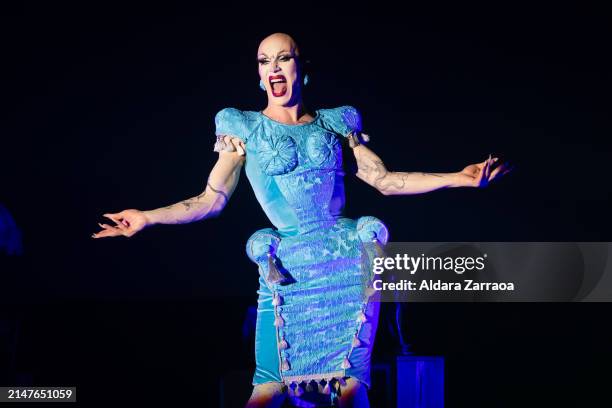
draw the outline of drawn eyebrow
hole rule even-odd
[[[289,53],[291,52],[284,49],[278,52],[278,54],[285,53]],[[262,52],[262,53],[259,54],[258,57],[268,57],[267,54],[266,54]]]

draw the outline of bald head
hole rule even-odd
[[[285,33],[273,33],[262,40],[259,46],[258,50],[258,54],[265,53],[272,49],[284,49],[294,55],[299,56],[299,50],[298,46],[293,38],[289,35]]]

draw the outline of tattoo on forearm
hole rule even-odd
[[[193,199],[189,199],[181,202],[185,209],[185,211],[189,211],[194,204]]]
[[[200,200],[206,195],[206,191],[203,192],[197,196],[181,202],[181,203],[185,208],[186,211],[190,210],[195,204],[199,203]]]
[[[173,210],[179,205],[183,207],[186,212],[187,212],[202,204],[206,204],[201,201],[206,194],[206,190],[199,195],[180,202],[175,204],[169,205],[163,208],[169,210]],[[228,198],[227,194],[220,190],[216,189],[207,181],[207,186],[214,192],[218,194],[227,202]],[[186,222],[183,218],[173,220],[176,222]]]
[[[225,200],[226,203],[228,200],[228,196],[223,191],[215,189],[208,181],[207,185],[212,191],[216,193],[221,195]]]
[[[373,185],[373,186],[381,191],[387,191],[392,188],[400,189],[405,186],[405,178],[402,174],[398,177],[388,177],[389,173],[381,160],[377,158],[365,158],[360,155],[357,158],[357,163],[359,171],[363,177],[369,180]]]
[[[407,174],[396,173],[392,174],[387,173],[387,174],[384,178],[377,182],[376,186],[382,191],[388,191],[392,189],[401,191],[405,187],[406,183]]]
[[[375,188],[382,192],[397,191],[402,191],[406,186],[407,181],[410,175],[419,174],[423,176],[432,176],[440,178],[444,178],[444,175],[440,174],[421,172],[417,173],[413,172],[389,172],[386,168],[381,160],[377,157],[369,157],[366,155],[357,155],[356,158],[357,161],[358,171],[362,177],[369,181]]]

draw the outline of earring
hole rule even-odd
[[[304,86],[306,86],[308,84],[309,80],[308,74],[307,73],[304,77],[303,82]]]
[[[265,85],[264,84],[262,80],[260,79],[259,83],[259,87],[264,91],[266,91]]]

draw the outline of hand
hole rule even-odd
[[[347,135],[349,146],[349,147],[354,148],[362,144],[366,143],[370,141],[370,138],[368,134],[357,132],[353,132]]]
[[[494,169],[494,165],[498,160],[497,156],[492,158],[489,154],[489,158],[483,162],[466,166],[461,172],[457,173],[460,186],[471,187],[486,187],[491,182],[510,172],[514,168],[505,163],[498,164]]]
[[[92,238],[98,238],[111,237],[123,235],[123,236],[130,237],[148,225],[148,220],[142,211],[134,209],[129,209],[113,214],[108,213],[102,215],[113,221],[117,225],[113,226],[106,224],[97,224],[103,229],[100,232],[92,234]]]
[[[220,147],[222,151],[233,152],[237,152],[239,156],[245,156],[246,152],[246,148],[244,142],[240,138],[228,135],[226,135],[219,139]]]

